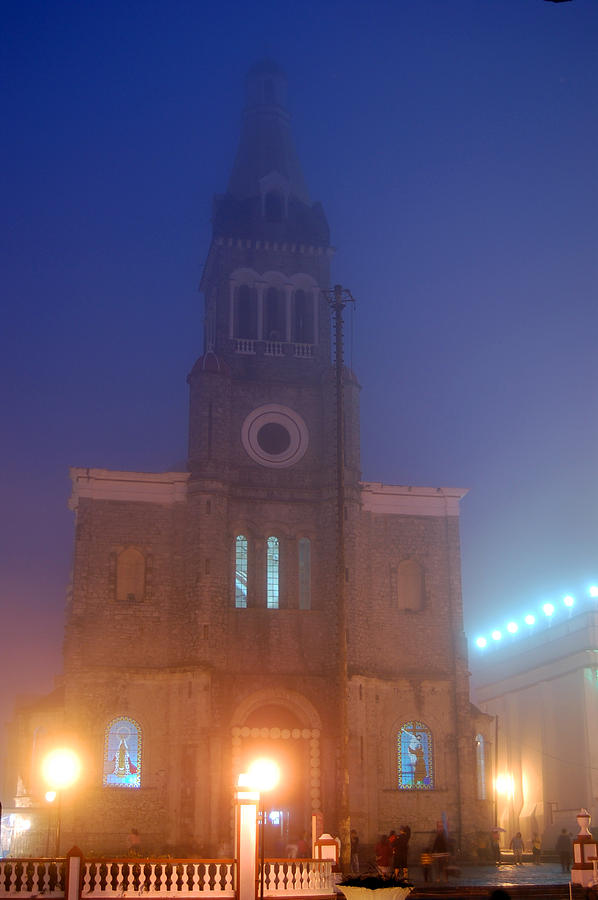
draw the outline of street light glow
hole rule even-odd
[[[251,763],[247,773],[249,786],[254,790],[261,792],[272,790],[278,784],[280,777],[280,769],[276,762],[270,759],[264,758],[260,758]]]
[[[590,597],[594,598],[598,598],[598,585],[591,585],[589,589],[589,593]]]
[[[554,605],[551,603],[545,603],[542,608],[546,616],[550,617],[553,615],[554,611]]]
[[[512,621],[508,623],[507,627],[507,631],[512,634],[515,634],[518,630],[518,626],[516,622]]]
[[[45,780],[50,787],[55,791],[67,788],[73,784],[79,777],[81,768],[80,760],[73,750],[66,748],[59,748],[49,753],[45,758],[42,765],[42,773]]]
[[[531,625],[535,624],[536,620],[534,615],[530,614],[529,614],[527,615],[526,615],[524,620],[527,625]]]
[[[564,605],[570,608],[574,605],[575,601],[573,597],[570,595],[568,595],[563,598],[563,601]]]
[[[494,630],[491,635],[492,639],[495,641],[501,640],[502,634],[499,630]]]
[[[487,646],[487,641],[485,637],[481,636],[476,639],[476,643],[479,648],[483,648]]]

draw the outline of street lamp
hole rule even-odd
[[[275,761],[265,758],[259,758],[250,765],[247,774],[247,786],[259,793],[258,805],[260,810],[260,828],[261,832],[260,845],[260,900],[264,898],[265,838],[265,807],[262,802],[263,793],[272,790],[278,783],[280,779],[280,769]]]
[[[46,794],[46,800],[51,803],[57,798],[56,856],[58,856],[60,848],[61,814],[62,810],[61,805],[62,791],[71,786],[80,777],[81,765],[79,758],[75,752],[68,748],[59,748],[50,752],[44,759],[42,763],[42,774],[50,790]]]

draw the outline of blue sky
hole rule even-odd
[[[209,244],[211,196],[225,188],[239,135],[243,77],[250,64],[267,53],[287,70],[295,139],[312,197],[323,202],[337,249],[332,278],[350,287],[358,302],[348,333],[348,353],[362,385],[362,458],[364,479],[395,483],[469,487],[462,509],[463,594],[469,637],[565,593],[580,595],[598,577],[596,348],[598,329],[596,296],[598,4],[593,0],[556,4],[535,0],[431,0],[384,2],[151,2],[3,2],[2,7],[2,258],[4,303],[1,342],[3,434],[0,453],[3,477],[0,552],[4,718],[14,692],[46,689],[59,669],[65,594],[72,552],[73,518],[67,507],[69,465],[164,470],[186,457],[187,373],[202,349],[200,275]]]

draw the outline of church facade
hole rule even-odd
[[[214,199],[212,240],[200,287],[205,299],[204,349],[189,375],[190,407],[188,469],[160,474],[73,468],[71,505],[76,517],[74,567],[67,607],[63,680],[50,715],[47,700],[42,727],[35,707],[21,714],[9,757],[24,796],[40,794],[39,760],[52,744],[72,745],[83,761],[81,779],[63,800],[63,838],[95,852],[124,852],[131,827],[139,829],[144,850],[221,852],[232,840],[232,797],[237,778],[258,755],[278,761],[282,778],[268,799],[271,856],[310,829],[312,813],[320,813],[324,831],[339,832],[340,783],[347,768],[350,823],[365,844],[406,822],[422,845],[442,818],[458,843],[490,824],[491,810],[483,766],[489,720],[471,706],[460,588],[459,506],[464,490],[383,485],[360,479],[359,385],[352,371],[343,371],[345,576],[343,617],[339,617],[337,582],[337,519],[336,396],[328,299],[331,250],[328,225],[321,205],[311,201],[291,137],[283,72],[268,62],[249,71],[240,144],[227,190]],[[346,759],[340,752],[343,728],[347,734]]]

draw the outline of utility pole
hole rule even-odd
[[[343,310],[348,302],[355,302],[349,290],[337,284],[326,295],[333,317],[335,336],[336,416],[336,469],[337,517],[336,570],[338,644],[338,665],[340,728],[340,758],[339,825],[341,844],[341,865],[344,873],[350,871],[351,854],[350,835],[348,744],[348,697],[346,582],[345,536],[345,440],[344,417],[344,365]]]

